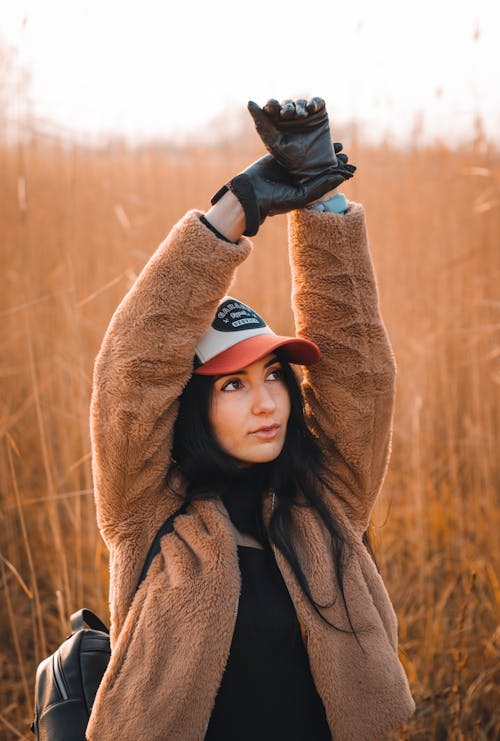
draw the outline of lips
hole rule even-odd
[[[271,424],[273,425],[264,426],[253,431],[249,433],[258,437],[262,437],[266,439],[270,439],[276,436],[280,428],[280,424]]]

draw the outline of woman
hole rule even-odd
[[[248,106],[269,153],[236,176],[214,196],[209,212],[191,211],[170,231],[114,314],[95,364],[91,417],[94,477],[99,528],[110,551],[111,660],[97,695],[87,733],[88,739],[134,741],[270,740],[379,739],[403,723],[415,708],[397,652],[397,624],[387,591],[364,543],[365,530],[388,463],[394,394],[394,362],[381,317],[361,205],[346,202],[334,189],[355,172],[338,144],[332,149],[324,101],[311,100]],[[242,234],[253,236],[267,215],[288,212],[296,338],[278,337],[252,309],[227,294],[236,269],[253,247]],[[182,501],[189,501],[187,513],[179,515],[135,596],[136,581],[155,531]],[[299,385],[290,363],[303,365],[303,382]]]

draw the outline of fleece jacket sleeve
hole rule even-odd
[[[380,312],[376,281],[367,239],[364,211],[361,205],[351,202],[345,214],[320,213],[306,210],[294,211],[289,215],[289,240],[292,271],[292,299],[297,333],[317,343],[321,351],[321,361],[305,370],[303,385],[309,424],[318,438],[326,456],[328,486],[356,531],[362,532],[366,529],[375,500],[383,481],[390,453],[393,409],[395,393],[395,361]]]
[[[142,526],[147,530],[158,525],[158,510],[169,513],[165,503],[165,476],[170,462],[173,428],[178,409],[178,399],[192,372],[196,343],[212,321],[218,302],[227,293],[237,267],[251,252],[251,243],[243,237],[237,245],[220,239],[199,220],[200,212],[192,210],[177,223],[149,260],[115,312],[107,329],[94,366],[90,421],[94,486],[98,523],[105,542],[109,545],[118,543]],[[169,509],[173,512],[179,505],[177,499]]]

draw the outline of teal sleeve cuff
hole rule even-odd
[[[338,213],[345,213],[348,209],[348,205],[346,197],[341,193],[337,193],[328,200],[318,202],[306,207],[306,210],[312,210],[321,212]]]

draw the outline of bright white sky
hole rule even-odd
[[[184,137],[226,110],[243,111],[249,98],[263,105],[270,96],[280,98],[319,95],[325,98],[332,121],[343,127],[358,118],[376,137],[391,130],[396,140],[404,140],[420,112],[423,116],[423,137],[455,139],[472,136],[474,116],[481,114],[487,135],[497,138],[500,131],[500,89],[498,79],[500,67],[500,2],[496,0],[409,0],[316,0],[309,2],[290,0],[195,0],[187,1],[123,0],[2,0],[0,7],[0,39],[19,50],[18,61],[32,70],[31,96],[35,113],[81,132],[121,132],[133,138],[143,135]]]

